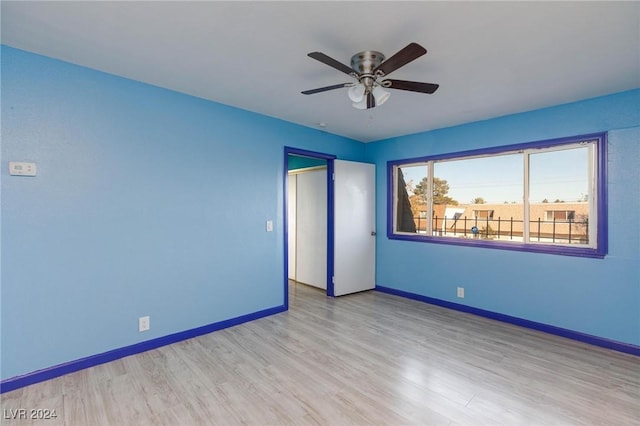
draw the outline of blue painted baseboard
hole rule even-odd
[[[165,336],[80,359],[23,375],[3,380],[0,384],[0,394],[77,371],[139,353],[237,325],[286,311],[286,306],[282,305],[223,321]],[[488,318],[544,332],[633,355],[640,356],[640,346],[624,343],[528,320],[438,299],[382,286],[376,286],[375,290],[386,293]]]
[[[607,339],[583,333],[524,319],[455,303],[387,287],[381,286],[376,286],[375,290],[381,292],[399,296],[447,308],[488,318],[563,337],[601,347],[638,356],[640,356],[640,346],[630,344]]]
[[[244,323],[275,314],[286,311],[286,306],[282,305],[230,319],[165,336],[80,359],[23,375],[3,380],[0,384],[0,393],[7,392],[87,368],[105,363],[160,347]]]

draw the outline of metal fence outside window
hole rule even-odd
[[[432,235],[437,236],[509,241],[522,241],[524,233],[524,220],[511,217],[507,219],[499,218],[495,219],[485,218],[469,218],[465,216],[454,219],[445,217],[440,218],[435,216],[432,223]],[[566,244],[588,244],[589,226],[588,219],[578,221],[574,220],[544,220],[540,217],[529,221],[529,240],[533,242],[542,242]],[[417,215],[414,219],[417,233],[427,234],[427,219]]]

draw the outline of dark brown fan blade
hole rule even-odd
[[[410,91],[418,92],[422,93],[431,94],[435,92],[439,88],[438,84],[427,83],[408,81],[400,80],[388,79],[383,81],[391,83],[388,87],[386,84],[383,87],[394,89]]]
[[[308,56],[319,61],[336,69],[350,75],[356,72],[352,68],[320,52],[310,52]]]
[[[410,62],[427,53],[425,48],[416,43],[411,43],[399,51],[391,57],[386,60],[375,69],[374,72],[381,71],[383,75],[387,75]]]
[[[319,88],[303,91],[300,93],[307,95],[318,93],[322,92],[336,89],[346,87],[352,84],[353,83],[342,83],[344,84],[340,84],[329,86]]]
[[[368,93],[367,94],[367,109],[373,108],[376,106],[375,102],[375,98],[373,94],[370,92]]]

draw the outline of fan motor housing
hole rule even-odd
[[[385,57],[381,52],[373,51],[363,51],[356,54],[352,56],[351,61],[351,67],[355,70],[360,74],[372,74],[373,70],[377,67],[384,61]]]

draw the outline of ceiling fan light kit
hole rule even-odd
[[[348,95],[351,101],[355,103],[361,102],[364,99],[365,95],[365,87],[362,83],[357,83],[350,87],[348,91]]]
[[[377,85],[373,87],[372,92],[375,99],[376,105],[381,105],[385,103],[388,99],[390,96],[390,92],[386,90],[381,86]]]
[[[356,82],[345,83],[303,91],[302,94],[308,95],[345,87],[349,87],[348,96],[354,108],[359,109],[369,109],[383,104],[389,99],[390,95],[386,88],[432,94],[439,88],[438,84],[407,81],[401,80],[385,79],[385,76],[428,52],[423,47],[416,43],[411,43],[388,59],[381,53],[376,51],[362,51],[352,56],[350,67],[320,52],[310,52],[308,56],[351,76]]]

